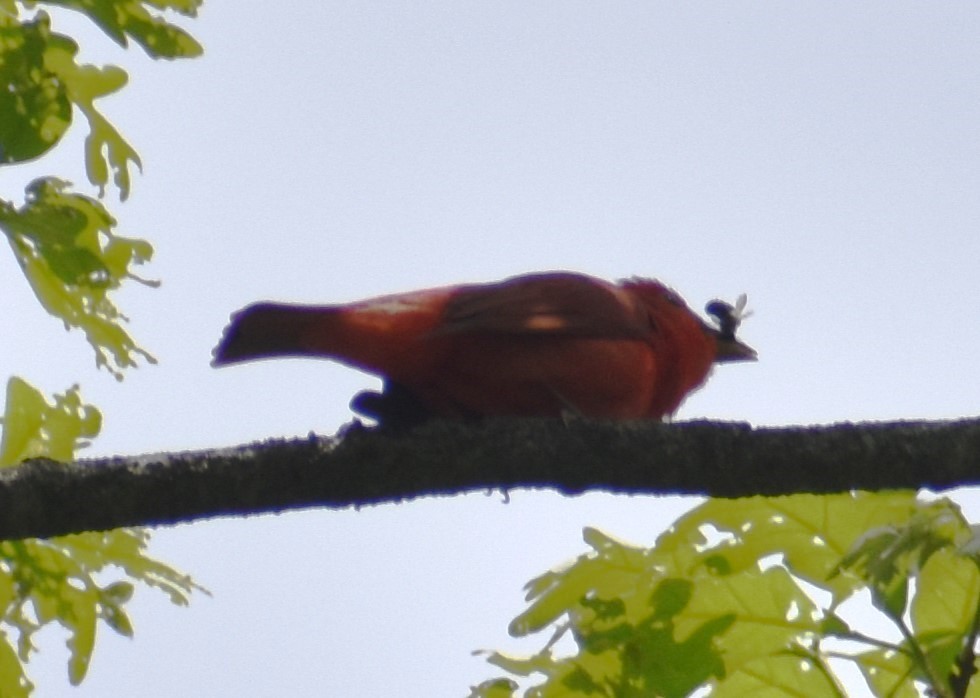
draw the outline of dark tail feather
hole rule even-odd
[[[259,303],[247,307],[233,314],[230,323],[226,328],[220,341],[213,351],[212,366],[219,366],[246,361],[285,356],[304,356],[310,354],[307,338],[311,329],[331,314],[331,308],[267,303]]]

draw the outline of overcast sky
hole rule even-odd
[[[270,12],[268,2],[209,0],[199,20],[186,25],[207,49],[202,59],[167,65],[119,51],[94,32],[83,36],[83,59],[120,62],[131,71],[131,85],[102,106],[144,157],[145,170],[126,205],[114,205],[122,234],[149,238],[158,252],[146,275],[164,280],[156,292],[137,286],[120,295],[134,334],[161,362],[132,372],[122,384],[96,369],[84,340],[38,310],[11,257],[0,255],[0,291],[13,318],[0,365],[52,393],[81,381],[83,396],[105,411],[105,431],[86,455],[124,454],[230,445],[268,437],[332,433],[350,418],[348,399],[374,379],[325,361],[284,361],[213,370],[208,357],[231,311],[255,299],[338,302],[391,292],[552,269],[573,269],[608,278],[638,275],[661,278],[700,310],[708,299],[747,293],[755,314],[741,333],[761,354],[758,364],[725,366],[681,408],[678,419],[705,417],[772,425],[976,415],[980,390],[977,313],[980,199],[980,4],[887,2],[747,3],[306,2],[302,12]],[[691,500],[586,496],[568,500],[549,493],[516,492],[421,501],[354,512],[312,512],[195,524],[157,531],[151,550],[213,591],[175,609],[160,594],[141,589],[133,604],[134,642],[102,630],[88,679],[66,694],[64,633],[45,632],[32,670],[40,696],[458,696],[494,673],[472,649],[538,647],[508,639],[506,625],[522,608],[522,584],[583,551],[581,528],[590,524],[629,541],[648,544]],[[31,177],[54,173],[84,186],[79,130],[48,160],[0,172],[0,197],[18,200]]]

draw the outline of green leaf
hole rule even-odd
[[[733,613],[704,620],[683,641],[678,641],[673,624],[668,622],[644,622],[638,625],[621,647],[622,674],[618,685],[635,689],[635,695],[658,695],[681,698],[709,680],[726,676],[725,664],[719,649],[719,640],[732,626],[736,619]]]
[[[124,607],[132,597],[134,581],[161,588],[176,604],[185,605],[192,590],[202,590],[189,577],[146,555],[149,534],[143,529],[118,529],[41,540],[0,541],[0,625],[17,634],[18,653],[11,659],[10,645],[0,641],[0,696],[28,694],[14,690],[23,675],[22,662],[27,662],[35,650],[32,640],[34,633],[45,625],[57,622],[69,632],[69,680],[77,685],[84,677],[91,661],[99,620],[123,636],[133,636],[133,627]],[[75,449],[97,433],[101,424],[97,409],[83,403],[76,387],[50,400],[20,378],[13,378],[8,382],[0,452],[0,466],[10,466],[26,458],[40,456],[66,461],[73,460]],[[102,588],[96,579],[105,575],[109,567],[123,570],[129,580],[110,582]]]
[[[690,603],[694,588],[694,584],[690,580],[676,579],[666,579],[658,584],[652,595],[651,602],[654,611],[651,617],[653,621],[666,621],[673,618],[682,612]]]
[[[82,404],[76,387],[56,396],[50,404],[39,391],[20,378],[12,377],[7,385],[2,438],[0,442],[0,467],[9,467],[29,458],[43,456],[66,462],[72,460],[74,452],[78,447],[97,435],[101,427],[101,415],[94,407]]]
[[[0,84],[8,88],[0,91],[0,163],[22,162],[44,154],[60,140],[72,121],[72,105],[76,105],[88,121],[90,130],[86,142],[86,168],[89,179],[104,192],[111,170],[122,199],[127,198],[130,188],[130,166],[141,167],[138,154],[94,106],[95,100],[117,91],[127,83],[127,73],[113,65],[101,68],[76,63],[78,44],[68,36],[51,32],[49,18],[40,11],[35,20],[19,23],[12,21],[0,26]],[[106,2],[102,8],[116,15],[116,3]]]
[[[675,617],[681,617],[691,598],[692,582],[681,579],[664,579],[645,551],[623,544],[590,528],[584,535],[594,550],[563,570],[542,575],[529,585],[533,606],[512,623],[512,631],[529,632],[565,616],[581,652],[567,658],[553,656],[549,645],[534,657],[516,658],[497,653],[490,655],[489,661],[516,675],[545,674],[546,684],[536,689],[541,697],[582,695],[603,691],[602,695],[644,696],[649,695],[682,696],[711,677],[723,674],[725,666],[716,648],[716,640],[735,620],[731,613],[697,619],[680,638],[674,631]]]
[[[91,65],[80,65],[76,62],[77,44],[69,38],[59,36],[59,42],[51,42],[45,55],[45,65],[56,74],[63,85],[71,102],[76,105],[88,121],[90,131],[85,144],[87,174],[89,179],[103,194],[111,171],[122,200],[127,199],[130,189],[130,166],[141,167],[139,156],[118,131],[94,106],[95,100],[119,90],[126,84],[128,78],[126,72],[115,66],[98,67]]]
[[[831,591],[839,601],[862,586],[864,581],[852,575],[834,574],[841,559],[857,539],[871,527],[908,520],[916,509],[915,494],[910,492],[870,493],[857,492],[839,495],[802,495],[710,500],[679,519],[657,542],[658,553],[670,557],[674,572],[691,575],[701,568],[713,573],[731,573],[756,566],[760,560],[772,555],[780,555],[790,570],[808,582]],[[721,540],[709,541],[706,532],[713,529]]]
[[[810,698],[840,698],[843,694],[835,682],[810,659],[789,654],[782,654],[762,658],[745,664],[736,672],[718,684],[711,694],[712,698],[742,698],[747,695],[756,698],[799,698],[803,696]]]
[[[66,644],[70,652],[69,665],[69,679],[72,685],[78,685],[84,678],[87,673],[95,643],[97,615],[97,590],[91,585],[80,591],[71,586],[62,587],[61,599],[63,604],[67,601],[69,605],[61,607],[58,617],[59,622],[69,630],[69,638]]]
[[[917,592],[911,604],[910,615],[916,639],[934,670],[933,675],[947,677],[954,671],[954,665],[971,631],[980,597],[980,571],[972,560],[962,557],[949,547],[933,554],[917,576]]]
[[[919,634],[940,631],[951,631],[965,634],[969,631],[977,611],[977,605],[980,598],[980,571],[972,560],[962,557],[947,547],[934,553],[920,572],[917,580],[918,590],[910,610],[913,629]]]
[[[54,146],[65,133],[72,120],[72,108],[67,90],[56,71],[52,70],[46,59],[53,45],[64,45],[64,38],[51,34],[49,19],[41,12],[35,21],[11,26],[0,26],[0,94],[0,164],[21,162],[38,157]]]
[[[974,678],[969,684],[966,691],[965,698],[980,698],[980,680],[976,679],[977,674],[974,674]]]
[[[33,446],[35,438],[42,433],[45,416],[48,406],[41,393],[21,379],[14,377],[8,380],[3,421],[4,426],[0,446],[0,467],[9,467],[29,458],[36,452],[40,452],[41,448]]]
[[[692,584],[687,580],[668,579],[659,583],[653,592],[650,603],[652,610],[635,622],[629,622],[622,611],[618,613],[610,610],[625,608],[620,599],[596,604],[595,600],[583,599],[582,606],[592,609],[598,605],[601,610],[591,622],[579,624],[576,629],[577,640],[586,654],[599,656],[606,655],[602,674],[593,675],[588,669],[589,663],[580,656],[575,662],[575,670],[563,679],[566,687],[583,689],[611,681],[607,678],[602,683],[598,677],[606,675],[607,667],[616,667],[617,678],[613,683],[617,695],[639,695],[684,696],[711,678],[724,676],[725,668],[717,647],[717,639],[726,632],[735,620],[734,614],[728,613],[705,619],[679,642],[675,628],[675,618],[683,612],[691,598]]]
[[[193,591],[208,593],[207,589],[196,584],[191,577],[147,556],[146,551],[151,535],[143,528],[127,528],[98,533],[80,534],[72,537],[73,553],[82,560],[87,559],[85,554],[90,554],[101,560],[110,560],[111,564],[122,569],[134,580],[156,588],[165,593],[175,605],[186,606]]]
[[[645,551],[620,543],[591,529],[585,533],[594,550],[563,570],[542,575],[531,583],[533,605],[511,625],[523,631],[541,628],[564,615],[581,652],[570,658],[553,657],[549,646],[533,657],[520,659],[496,654],[489,661],[517,675],[543,674],[548,677],[540,695],[646,695],[683,696],[713,678],[720,678],[761,656],[781,652],[800,638],[819,631],[821,622],[815,606],[784,569],[746,569],[723,577],[702,569],[689,578],[664,577],[674,562],[658,549]]]
[[[33,690],[33,684],[27,679],[20,660],[4,631],[0,630],[0,694],[6,698],[28,698]]]
[[[127,239],[112,233],[115,221],[97,200],[69,192],[65,182],[51,178],[37,180],[28,187],[25,205],[18,209],[0,202],[0,230],[6,233],[19,263],[39,300],[48,312],[62,320],[66,325],[82,329],[96,353],[96,362],[120,378],[122,369],[136,365],[139,356],[153,362],[153,357],[138,347],[122,326],[124,318],[109,298],[109,294],[128,279],[140,280],[132,271],[132,266],[149,260],[153,249],[144,241]]]
[[[857,655],[856,662],[870,688],[879,696],[888,696],[892,698],[919,698],[919,693],[912,682],[913,670],[912,660],[907,654],[891,650],[876,649]]]
[[[912,515],[905,521],[871,528],[855,541],[851,548],[841,560],[838,569],[852,573],[869,583],[874,604],[893,618],[902,618],[906,608],[910,576],[927,563],[937,552],[964,544],[970,539],[971,531],[957,506],[948,500],[942,499],[931,503],[918,505]]]
[[[509,679],[492,679],[481,683],[477,686],[472,687],[471,692],[468,698],[513,698],[519,686],[515,682]]]
[[[47,205],[41,200],[47,192],[39,191],[40,196],[32,200],[21,211],[13,227],[20,233],[20,242],[25,243],[43,258],[54,275],[66,285],[104,287],[111,281],[107,267],[101,261],[97,229],[113,225],[112,219],[98,215],[98,211],[90,206]],[[94,225],[89,225],[93,213],[95,218]]]
[[[557,663],[547,649],[530,657],[517,657],[498,652],[478,652],[478,654],[485,654],[488,662],[516,676],[529,676],[535,673],[548,674],[554,672]]]
[[[99,615],[106,623],[111,628],[121,635],[129,638],[133,638],[134,632],[133,627],[128,616],[121,607],[113,605],[103,605],[103,612]]]
[[[718,642],[728,673],[755,659],[779,652],[794,644],[797,639],[819,632],[821,620],[815,604],[802,590],[784,568],[774,567],[764,571],[750,570],[723,577],[699,577],[689,605],[674,619],[678,638],[683,638],[705,620],[732,614],[737,621]]]
[[[532,580],[526,587],[528,600],[533,602],[530,607],[511,622],[509,630],[512,635],[521,636],[540,630],[565,613],[579,614],[579,600],[590,595],[594,589],[601,589],[604,597],[608,598],[636,590],[638,577],[647,576],[648,590],[652,590],[661,577],[655,570],[650,570],[650,563],[642,549],[626,545],[594,529],[586,528],[583,536],[593,549],[562,570],[548,572]]]
[[[851,629],[848,624],[841,619],[835,613],[827,613],[824,617],[820,624],[820,634],[824,636],[846,636],[851,633]]]
[[[134,591],[134,587],[131,583],[125,582],[118,582],[108,585],[102,592],[102,603],[110,602],[119,604],[128,602],[132,597]]]
[[[681,696],[708,685],[715,695],[787,695],[844,696],[819,641],[826,636],[873,645],[873,651],[853,656],[876,695],[917,696],[915,681],[939,688],[954,671],[975,616],[980,587],[974,534],[955,505],[945,499],[926,503],[905,492],[876,494],[860,493],[823,497],[803,496],[710,501],[682,518],[649,549],[630,547],[589,528],[585,533],[592,550],[568,566],[536,578],[528,585],[530,606],[512,625],[512,631],[531,632],[554,624],[556,633],[540,653],[524,658],[490,655],[490,661],[518,676],[544,675],[545,679],[528,694],[542,698],[580,696]],[[833,610],[820,612],[797,581],[806,580],[833,593],[834,604],[865,587],[909,637],[899,649],[880,649],[886,644],[849,627]],[[553,648],[566,631],[577,642],[578,652],[567,657],[557,656]],[[914,577],[917,591],[911,603],[911,629],[905,628],[903,614]]]
[[[716,647],[716,639],[725,633],[735,620],[732,615],[709,619],[699,625],[682,642],[676,639],[670,610],[655,607],[652,613],[633,624],[613,614],[580,625],[574,633],[582,651],[574,657],[556,658],[548,650],[529,658],[519,659],[497,654],[490,656],[489,661],[517,675],[545,674],[550,680],[537,690],[541,696],[575,696],[597,694],[615,696],[661,696],[672,698],[684,696],[711,678],[725,675],[724,663]],[[673,590],[655,596],[673,604]]]
[[[182,58],[199,56],[203,51],[201,45],[182,29],[149,12],[146,6],[175,11],[187,16],[195,16],[203,0],[42,0],[45,4],[65,7],[84,13],[115,41],[122,46],[127,46],[127,38],[132,38],[153,58]],[[29,7],[38,3],[26,2]]]

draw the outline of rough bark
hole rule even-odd
[[[926,487],[935,490],[980,483],[980,421],[844,424],[803,428],[755,428],[739,423],[690,422],[667,424],[501,419],[477,423],[433,422],[400,435],[354,425],[335,437],[268,441],[228,449],[84,460],[66,465],[40,459],[0,472],[0,539],[42,537],[125,526],[165,524],[216,516],[243,515],[313,507],[341,508],[492,489],[547,488],[571,495],[592,490],[628,493],[689,494],[731,497]]]

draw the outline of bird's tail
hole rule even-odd
[[[323,334],[323,330],[333,323],[333,318],[338,314],[339,308],[328,306],[305,306],[265,302],[251,305],[235,313],[213,353],[212,365],[217,366],[267,358],[287,356],[308,356],[318,353],[310,344],[309,338],[314,334]]]
[[[308,306],[264,302],[249,306],[234,314],[213,354],[212,365],[217,366],[275,357],[312,357],[332,359],[369,372],[386,376],[398,382],[429,373],[434,362],[439,362],[441,340],[432,338],[432,331],[439,321],[446,298],[446,291],[440,290],[386,297],[345,305]]]

